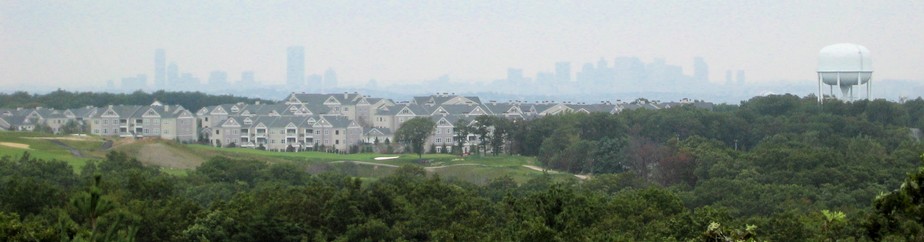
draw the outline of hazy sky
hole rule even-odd
[[[534,76],[537,71],[553,70],[555,61],[572,61],[572,70],[579,70],[581,64],[604,57],[611,63],[616,56],[637,56],[648,62],[657,57],[682,66],[690,74],[694,56],[702,56],[709,63],[712,82],[724,82],[725,69],[745,69],[749,81],[813,80],[820,48],[832,43],[851,42],[866,46],[871,51],[876,79],[924,79],[924,1],[741,1],[495,1],[324,1],[320,2],[278,1],[15,1],[0,1],[0,87],[31,85],[72,87],[84,85],[102,85],[106,81],[143,73],[153,80],[154,48],[166,48],[168,62],[176,62],[182,72],[191,72],[205,80],[210,70],[228,70],[231,81],[239,79],[241,70],[254,70],[258,80],[282,84],[285,77],[285,48],[292,45],[304,45],[308,73],[321,73],[329,67],[336,69],[341,79],[361,83],[373,78],[381,84],[435,78],[446,73],[454,80],[490,80],[505,77],[507,67],[523,68],[526,75]]]

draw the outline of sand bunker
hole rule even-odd
[[[30,149],[28,144],[17,143],[5,142],[0,142],[0,145],[15,148],[26,149]]]
[[[91,137],[85,136],[69,136],[65,137],[22,137],[27,139],[48,140],[60,140],[79,141],[88,141],[96,139]]]

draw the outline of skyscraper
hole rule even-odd
[[[727,70],[726,73],[726,78],[725,76],[726,81],[726,85],[733,85],[735,84],[733,80],[733,74],[732,70]]]
[[[738,70],[737,73],[737,83],[739,86],[743,86],[745,83],[745,72],[742,70]]]
[[[555,66],[556,71],[555,72],[555,80],[560,83],[564,83],[571,82],[572,78],[571,69],[571,63],[569,62],[558,62]]]
[[[256,84],[255,75],[253,71],[245,71],[241,73],[241,79],[238,83],[238,85],[249,85],[251,86]]]
[[[227,73],[224,71],[215,70],[217,71],[212,71],[209,76],[208,83],[208,85],[214,88],[227,88],[229,84],[227,80]]]
[[[290,87],[302,87],[305,83],[305,59],[304,48],[301,46],[292,46],[287,49],[287,80],[286,84]]]
[[[332,68],[328,68],[324,73],[323,80],[323,87],[328,91],[337,87],[338,83],[338,78],[336,73]]]
[[[512,82],[519,82],[523,81],[524,78],[522,69],[510,68],[508,68],[507,73],[507,81]]]
[[[166,71],[165,65],[166,65],[165,53],[165,49],[156,49],[155,52],[155,61],[154,59],[155,64],[154,83],[155,89],[162,89],[166,88],[166,75],[165,71]]]
[[[693,76],[695,80],[701,83],[710,81],[709,80],[708,73],[708,66],[707,64],[702,57],[695,57],[694,59],[694,63],[693,67],[694,71],[694,75]]]
[[[167,81],[166,86],[175,86],[180,84],[180,75],[177,64],[175,62],[171,62],[167,68]]]
[[[615,80],[618,82],[627,82],[640,83],[644,82],[647,78],[646,74],[645,63],[641,61],[638,57],[617,57],[614,61],[614,65],[613,70],[615,73]]]

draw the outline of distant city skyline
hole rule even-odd
[[[783,80],[813,80],[819,49],[830,44],[850,41],[870,48],[876,79],[923,80],[924,68],[916,67],[924,55],[924,33],[915,29],[924,25],[924,3],[916,1],[901,2],[827,1],[583,1],[578,3],[542,1],[516,2],[476,1],[423,3],[415,2],[198,2],[175,1],[47,4],[41,1],[2,1],[0,9],[0,85],[5,88],[21,86],[68,87],[101,86],[143,73],[148,86],[158,86],[160,82],[208,84],[205,80],[215,69],[230,73],[255,72],[259,83],[283,86],[287,80],[286,47],[305,46],[305,79],[335,68],[340,86],[360,86],[373,80],[379,85],[400,85],[408,82],[417,83],[447,76],[454,81],[489,81],[505,78],[508,68],[520,69],[526,78],[558,80],[556,62],[569,62],[573,80],[587,62],[595,66],[601,58],[615,68],[643,63],[679,65],[684,76],[707,73],[711,83],[725,84],[721,74],[731,72],[736,80],[739,70],[747,73],[747,83],[769,84]],[[156,49],[166,49],[166,62],[152,66],[152,59],[160,61]],[[706,59],[708,68],[697,68],[695,57]],[[617,79],[638,73],[612,73]]]

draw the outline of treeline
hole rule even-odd
[[[0,239],[7,241],[750,241],[921,240],[924,236],[918,210],[924,203],[920,185],[924,179],[924,170],[912,174],[896,192],[885,194],[863,209],[864,217],[838,211],[798,209],[813,201],[791,188],[779,187],[768,189],[751,186],[738,187],[738,182],[723,180],[724,186],[690,192],[650,184],[630,173],[600,175],[585,181],[570,180],[555,182],[547,174],[520,184],[504,176],[481,186],[430,175],[420,166],[403,166],[389,176],[370,182],[333,173],[311,175],[294,163],[267,164],[260,161],[215,157],[184,178],[170,175],[118,153],[110,153],[105,160],[89,163],[77,173],[65,162],[34,159],[26,153],[20,157],[0,157]],[[753,206],[788,206],[789,210],[753,214],[740,212]],[[745,199],[739,204],[712,202],[701,204],[702,200],[734,194]]]
[[[139,90],[129,94],[119,93],[75,92],[64,91],[60,89],[43,95],[35,94],[19,91],[8,94],[0,92],[0,108],[15,108],[19,107],[28,108],[40,107],[62,109],[78,108],[87,106],[100,107],[111,105],[149,105],[155,100],[171,105],[180,105],[189,110],[196,111],[202,107],[216,105],[242,102],[251,103],[258,101],[269,104],[271,101],[254,98],[239,97],[231,95],[212,95],[199,92],[190,92],[186,91],[176,92],[159,91],[148,93]]]
[[[535,156],[542,165],[548,168],[582,174],[614,174],[631,175],[644,184],[669,188],[681,195],[687,208],[715,207],[725,209],[732,217],[743,218],[755,224],[787,216],[798,221],[805,214],[818,214],[824,210],[843,214],[845,218],[840,235],[862,238],[865,232],[876,231],[865,219],[872,215],[868,205],[880,194],[901,183],[905,173],[921,165],[919,157],[924,148],[913,129],[924,127],[924,100],[918,99],[898,103],[881,100],[847,102],[831,101],[819,106],[814,97],[801,98],[792,94],[753,98],[738,105],[719,105],[714,112],[686,106],[657,110],[626,110],[618,114],[593,113],[589,114],[571,113],[518,122],[494,120],[488,122],[507,122],[498,126],[503,131],[486,135],[486,145],[505,144],[499,151],[512,154]],[[804,225],[795,223],[783,230],[793,234],[805,234]],[[490,141],[501,136],[503,141]]]

